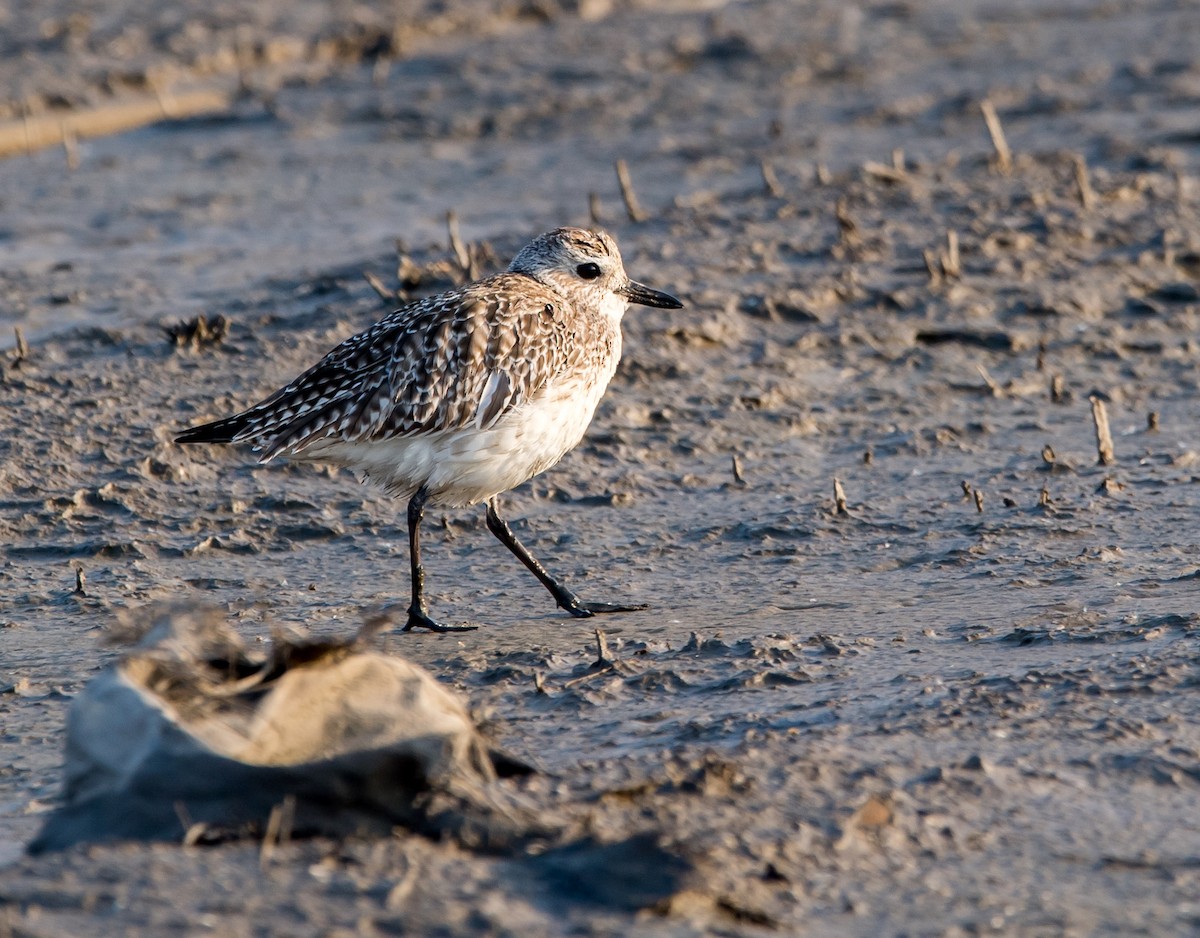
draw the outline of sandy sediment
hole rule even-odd
[[[4,163],[3,315],[30,340],[2,361],[0,456],[1,725],[0,920],[18,934],[171,934],[218,925],[235,933],[728,934],[1187,934],[1195,925],[1200,744],[1196,683],[1197,337],[1200,291],[1197,26],[1185,11],[1149,4],[1100,10],[979,3],[793,7],[757,4],[539,8],[462,34],[422,34],[382,65],[370,57],[245,97],[226,115],[80,143],[76,170],[54,149]],[[251,640],[284,622],[343,637],[406,592],[407,555],[401,506],[344,473],[256,463],[245,451],[174,447],[178,429],[256,401],[386,309],[362,272],[399,289],[397,236],[413,269],[450,271],[444,212],[453,208],[483,264],[500,264],[536,231],[589,219],[589,193],[636,277],[682,297],[686,311],[635,310],[627,317],[625,361],[584,443],[555,469],[507,497],[519,535],[586,598],[636,597],[652,610],[584,624],[565,617],[485,530],[480,510],[429,519],[429,598],[441,617],[483,625],[468,636],[393,635],[388,644],[465,693],[499,744],[545,769],[511,793],[575,821],[604,848],[649,846],[695,870],[671,899],[637,913],[635,884],[587,878],[598,857],[488,855],[415,837],[290,843],[263,860],[254,842],[203,849],[134,845],[19,856],[57,797],[66,706],[112,654],[98,641],[120,611],[165,598],[218,604]],[[163,329],[198,315],[228,320],[212,341],[171,341]],[[628,220],[612,166],[621,157],[646,217]],[[68,44],[54,54],[83,89],[91,59]],[[1098,453],[1092,399],[1104,403],[1113,457]],[[1009,155],[989,131],[982,102],[991,101]],[[276,35],[274,20],[244,27],[252,38]],[[605,630],[608,656],[598,660],[594,625]],[[310,43],[324,25],[295,28]]]

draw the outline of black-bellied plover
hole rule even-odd
[[[585,602],[551,575],[519,541],[497,511],[497,496],[556,464],[581,439],[618,364],[622,348],[621,320],[630,303],[670,309],[683,307],[676,298],[628,279],[616,243],[606,233],[567,227],[540,236],[518,252],[507,271],[403,307],[335,348],[313,367],[257,405],[237,415],[188,430],[177,437],[179,443],[254,443],[261,463],[278,457],[337,464],[365,474],[399,497],[407,497],[412,594],[405,631],[421,627],[443,632],[474,627],[440,625],[427,612],[420,547],[420,526],[426,505],[461,507],[486,501],[488,529],[539,579],[561,607],[576,617],[646,608],[637,604]]]

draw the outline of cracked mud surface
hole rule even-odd
[[[344,57],[310,71],[316,39],[353,30],[301,5],[245,25],[192,5],[114,58],[122,7],[81,47],[14,24],[6,42],[53,67],[57,85],[1,71],[9,102],[40,92],[80,107],[114,95],[110,73],[174,64],[187,78],[213,80],[199,52],[238,37],[303,39],[284,65],[257,63],[233,112],[80,143],[75,171],[52,149],[4,164],[3,319],[31,339],[26,361],[5,352],[0,390],[0,666],[0,922],[17,934],[704,934],[1191,934],[1200,920],[1200,701],[1197,696],[1200,292],[1200,23],[1173,5],[814,4],[806,9],[750,3],[536,5],[486,16],[470,3],[442,5],[456,29],[413,28],[390,63]],[[345,473],[255,463],[246,451],[174,447],[178,429],[256,401],[385,310],[361,271],[394,286],[397,236],[420,264],[444,258],[444,211],[456,209],[468,240],[488,240],[502,263],[535,232],[585,220],[592,190],[635,278],[681,296],[685,311],[631,310],[623,364],[582,446],[504,501],[519,537],[587,599],[635,598],[650,611],[571,621],[486,531],[481,508],[429,518],[426,559],[434,613],[483,625],[466,636],[392,635],[386,644],[464,691],[499,743],[545,769],[517,793],[612,843],[645,830],[697,868],[695,883],[656,911],[634,913],[615,871],[589,904],[528,857],[487,856],[415,838],[289,845],[263,866],[254,843],[203,849],[129,845],[20,857],[58,791],[63,719],[71,697],[113,655],[99,641],[119,611],[166,598],[218,604],[252,637],[280,621],[345,635],[371,611],[407,597],[403,507]],[[196,348],[170,345],[162,328],[199,314],[230,320],[224,339]],[[993,100],[1015,155],[1011,173],[1000,173],[978,107]],[[625,157],[649,219],[626,222],[611,172]],[[1106,402],[1117,462],[1098,466],[1089,397]],[[596,665],[595,626],[606,631],[610,661]],[[761,181],[764,158],[779,180],[774,195]],[[386,14],[363,5],[359,19],[388,25]],[[847,512],[835,511],[834,478],[845,488]]]

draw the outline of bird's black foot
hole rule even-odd
[[[597,602],[585,602],[555,579],[529,552],[516,537],[507,523],[498,515],[495,497],[487,502],[487,525],[492,532],[537,578],[555,599],[558,605],[575,618],[587,618],[597,614],[638,611],[650,608],[645,604],[636,604]]]
[[[449,626],[438,623],[422,610],[409,608],[407,622],[402,631],[408,632],[418,628],[423,628],[438,633],[461,632],[479,629],[477,625],[459,625]]]
[[[564,601],[559,599],[559,605],[575,618],[586,618],[598,614],[641,611],[649,608],[648,604],[633,604],[602,602],[585,602],[576,597],[572,596]]]

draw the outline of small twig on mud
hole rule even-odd
[[[264,870],[271,861],[271,854],[275,854],[275,838],[280,830],[280,814],[282,813],[280,805],[275,805],[271,810],[270,817],[266,818],[266,831],[263,837],[263,842],[258,845],[258,870]]]
[[[747,484],[743,474],[742,466],[740,458],[735,452],[731,457],[731,465],[733,477],[736,484],[743,486]]]
[[[876,161],[866,161],[863,165],[863,171],[869,176],[884,182],[895,184],[900,184],[907,181],[907,175],[905,171],[890,165],[880,163]]]
[[[186,828],[182,841],[182,845],[188,847],[196,846],[210,834],[210,826],[205,822],[197,822]]]
[[[592,224],[599,226],[603,225],[602,216],[602,206],[598,192],[591,191],[588,196],[589,216]]]
[[[182,839],[182,845],[188,847],[194,846],[199,843],[209,831],[209,825],[204,822],[193,822],[185,803],[177,800],[172,806],[184,832]]]
[[[295,812],[295,796],[287,795],[282,802],[272,808],[269,816],[266,830],[260,848],[260,868],[265,868],[270,862],[276,846],[284,846],[290,840]]]
[[[1040,491],[1038,505],[1042,508],[1052,508],[1052,499],[1049,492],[1048,487],[1044,485]]]
[[[463,274],[468,276],[471,266],[471,254],[461,238],[457,216],[455,210],[447,211],[446,217],[449,245]]]
[[[1004,393],[1003,389],[990,374],[983,365],[977,363],[976,367],[990,393],[996,397],[1001,397]]]
[[[638,200],[631,182],[627,165],[625,159],[617,159],[615,166],[615,170],[621,194],[630,221],[635,223],[643,221],[647,217]]]
[[[396,293],[388,289],[376,275],[369,271],[363,271],[363,277],[384,303],[384,304],[390,307],[399,301]]]
[[[1115,462],[1114,449],[1104,402],[1098,397],[1094,395],[1089,398],[1091,406],[1095,432],[1099,465],[1108,466]]]
[[[961,277],[961,262],[958,236],[956,230],[948,230],[946,234],[946,251],[942,254],[941,261],[942,272],[947,279]]]
[[[968,480],[962,480],[960,484],[963,492],[964,499],[969,499],[972,495],[972,487]]]
[[[1158,411],[1150,411],[1147,416],[1147,432],[1158,432],[1160,428],[1160,417]]]
[[[903,173],[907,173],[905,156],[903,148],[897,147],[892,150],[892,167],[896,170]]]
[[[593,667],[609,666],[613,664],[613,660],[610,655],[606,636],[603,630],[597,629],[594,631],[597,647],[597,660],[594,662]]]
[[[281,846],[287,846],[290,842],[294,827],[296,808],[296,796],[288,794],[284,799],[282,806],[282,814],[278,836],[278,841]]]
[[[14,326],[14,335],[16,343],[16,349],[15,354],[11,361],[12,366],[16,366],[30,358],[30,349],[21,329],[19,326]]]
[[[586,673],[566,681],[562,685],[563,690],[568,690],[576,686],[592,680],[599,675],[616,671],[615,662],[609,661],[607,662],[596,662],[591,665]]]
[[[834,490],[835,514],[843,515],[848,514],[847,500],[844,489],[840,480],[835,477],[833,486]]]
[[[392,911],[402,909],[419,881],[422,873],[421,864],[413,860],[409,860],[404,874],[388,893],[385,902],[385,907]]]
[[[597,659],[589,665],[586,673],[565,682],[562,686],[564,690],[591,680],[600,675],[619,671],[618,662],[611,657],[608,648],[606,634],[597,628],[594,632],[597,650]],[[537,679],[535,676],[535,688]]]
[[[996,152],[996,164],[1001,173],[1008,174],[1012,167],[1012,153],[1007,142],[999,117],[992,102],[984,98],[980,106],[993,146]]]
[[[68,170],[73,171],[79,168],[80,164],[80,159],[78,143],[78,137],[74,130],[67,126],[64,126],[62,132],[62,144]]]
[[[476,242],[469,245],[469,262],[466,273],[468,281],[476,281],[480,276],[480,270],[481,264],[490,262],[494,257],[491,247],[485,242]]]
[[[923,250],[923,258],[929,278],[931,287],[938,284],[943,280],[940,264],[936,252],[928,248]]]
[[[1047,352],[1047,345],[1044,339],[1039,342],[1035,366],[1035,370],[1039,372],[1044,372],[1045,368],[1045,360]]]
[[[1074,175],[1081,205],[1085,209],[1090,209],[1094,203],[1095,197],[1090,182],[1088,169],[1085,157],[1076,153],[1072,158],[1074,166]]]
[[[760,163],[760,169],[762,178],[766,192],[769,196],[776,197],[783,197],[784,191],[772,166],[765,158]]]
[[[850,213],[848,199],[845,195],[837,200],[835,207],[835,215],[838,223],[840,240],[847,247],[852,247],[858,244],[860,240],[857,231],[857,225]]]
[[[978,513],[982,514],[984,507],[984,496],[981,490],[976,487],[973,491],[974,502]]]

